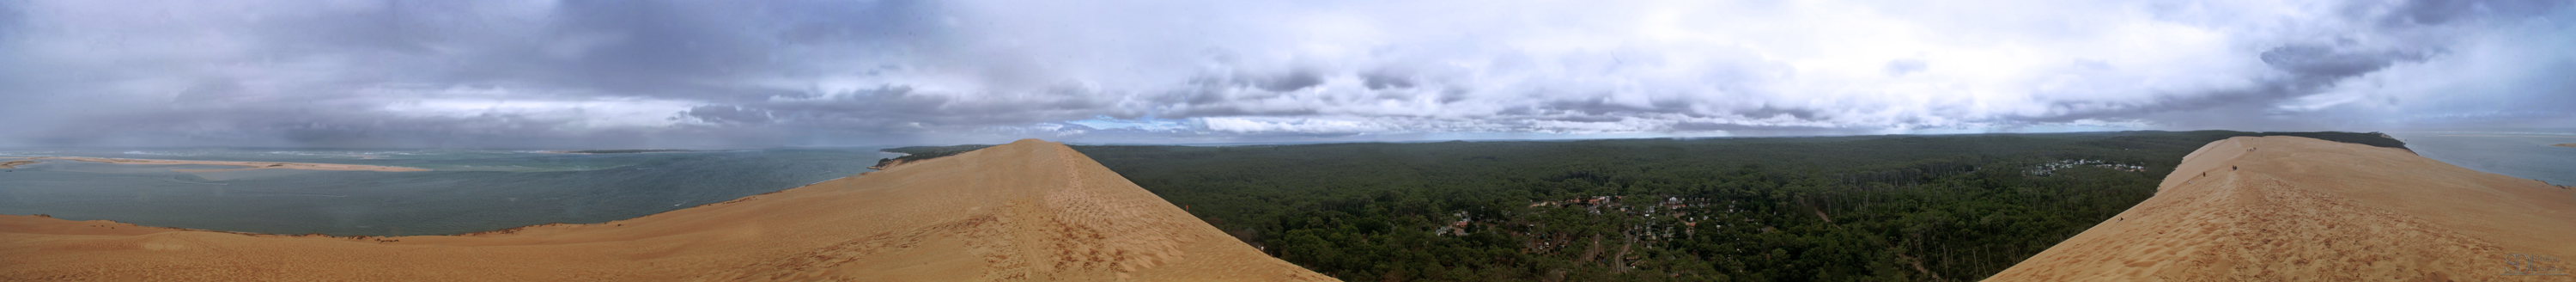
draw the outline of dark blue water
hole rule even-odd
[[[582,155],[500,151],[131,150],[103,152],[53,151],[0,151],[0,161],[32,155],[208,160],[337,163],[430,168],[428,172],[261,170],[218,172],[175,172],[171,169],[226,169],[239,167],[203,165],[126,165],[53,160],[0,173],[0,214],[46,214],[69,220],[105,219],[146,225],[277,234],[388,235],[456,234],[546,223],[594,223],[625,219],[780,190],[865,172],[876,159],[889,156],[872,148],[780,149],[708,152]]]
[[[2423,156],[2470,169],[2520,178],[2538,180],[2559,185],[2576,185],[2576,147],[2556,147],[2551,144],[2576,143],[2576,135],[2469,133],[2408,133],[2393,135],[2406,142],[2408,147]]]

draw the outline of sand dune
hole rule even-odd
[[[240,166],[244,168],[205,170],[172,170],[183,172],[198,172],[273,169],[353,171],[378,171],[393,172],[430,171],[426,169],[402,167],[342,164],[306,163],[264,162],[214,161],[178,160],[138,159],[82,157],[35,157],[6,163],[11,166],[34,162],[38,160],[53,159],[118,164],[165,165],[205,165]]]
[[[2573,263],[2562,261],[2576,256],[2576,191],[2536,181],[2474,171],[2414,155],[2405,150],[2282,136],[2233,138],[2212,143],[2187,156],[2180,168],[2162,182],[2158,195],[1993,277],[2002,281],[2131,280],[2242,281],[2366,281],[2527,280],[2568,281],[2576,277],[2526,274],[2568,274]]]
[[[963,154],[903,165],[889,170],[715,204],[602,224],[536,226],[455,236],[351,237],[256,235],[146,227],[103,221],[69,221],[33,216],[0,216],[0,280],[443,280],[488,281],[642,280],[1075,281],[1222,281],[1327,280],[1331,279],[1261,254],[1063,145],[1031,139]]]

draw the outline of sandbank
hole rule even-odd
[[[2576,143],[2563,143],[2561,144],[2555,144],[2551,146],[2566,147],[2576,147]]]

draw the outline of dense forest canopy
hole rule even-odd
[[[1483,142],[1381,143],[1207,147],[1179,146],[1079,146],[1075,148],[1145,188],[1269,254],[1345,280],[1723,281],[1976,280],[2000,271],[2153,196],[2161,177],[2171,172],[2184,155],[2209,142],[2236,136],[2290,135],[2397,148],[2405,145],[2383,134],[2333,132],[2133,131],[2082,133]]]

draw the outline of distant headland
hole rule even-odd
[[[619,150],[575,150],[553,151],[541,151],[538,153],[575,154],[620,154],[643,153],[689,152],[696,152],[693,150],[669,149],[623,149]]]
[[[980,145],[970,144],[968,145],[940,146],[916,146],[882,149],[883,152],[906,154],[895,158],[882,158],[875,166],[871,166],[870,169],[884,170],[899,165],[932,159],[990,147],[995,145]]]

